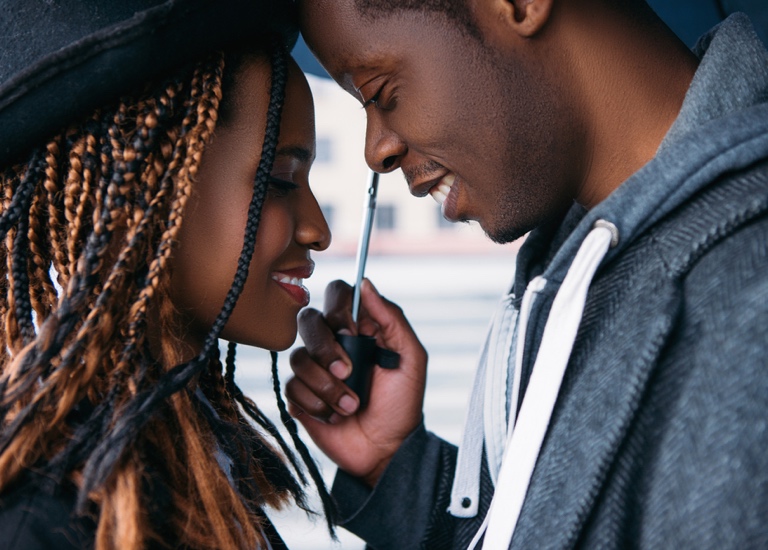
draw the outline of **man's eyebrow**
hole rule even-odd
[[[312,152],[307,149],[303,147],[297,146],[287,146],[279,148],[276,152],[276,156],[285,156],[292,157],[304,163],[308,162],[312,160],[313,156]]]

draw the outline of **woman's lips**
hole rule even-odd
[[[442,215],[448,220],[454,222],[459,221],[458,204],[458,198],[457,179],[455,174],[450,173],[445,176],[434,186],[429,191],[431,196],[441,207]]]
[[[308,265],[282,271],[276,271],[271,274],[272,279],[284,290],[302,307],[304,307],[309,304],[310,296],[308,289],[303,286],[303,279],[311,276],[314,265]]]

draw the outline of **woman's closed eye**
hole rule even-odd
[[[299,185],[290,181],[270,176],[268,181],[269,187],[269,194],[274,197],[286,197],[290,192],[299,188]]]

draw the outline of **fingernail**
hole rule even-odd
[[[330,372],[335,376],[340,379],[345,379],[348,375],[349,368],[342,360],[337,360],[332,362],[329,368]]]
[[[328,418],[327,422],[333,425],[338,423],[343,417],[341,417],[338,413],[334,413]]]
[[[354,413],[358,406],[357,401],[349,395],[345,394],[339,399],[338,405],[341,409],[350,414]]]

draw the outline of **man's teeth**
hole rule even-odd
[[[286,284],[290,284],[296,286],[302,286],[303,280],[300,278],[294,277],[290,277],[283,275],[272,275],[272,279],[280,283]]]
[[[444,203],[455,181],[455,174],[449,174],[442,178],[438,184],[431,188],[429,192],[433,199],[440,205]]]
[[[440,205],[444,203],[448,195],[442,191],[439,187],[440,186],[436,186],[430,189],[430,194],[433,199]]]

